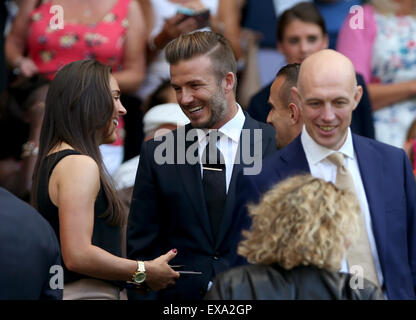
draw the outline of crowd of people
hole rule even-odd
[[[1,23],[0,72],[0,126],[2,130],[0,169],[1,262],[0,299],[117,299],[179,301],[210,299],[359,299],[416,299],[416,72],[416,0],[351,1],[151,0],[10,0],[0,4]],[[19,275],[28,273],[37,281],[23,281]]]

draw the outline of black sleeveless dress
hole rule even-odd
[[[60,240],[58,208],[54,205],[50,199],[48,190],[49,180],[53,170],[60,160],[69,155],[81,155],[78,151],[68,149],[57,152],[46,157],[44,161],[41,165],[41,172],[37,195],[38,210],[46,220],[50,223],[54,230],[58,239]],[[105,211],[108,205],[107,199],[101,187],[95,203],[94,210],[94,225],[92,237],[92,244],[103,249],[112,254],[117,256],[121,256],[121,231],[119,226],[113,227],[107,224],[104,218],[99,218]],[[91,278],[89,276],[69,271],[63,263],[64,271],[64,282],[68,283],[87,278]],[[72,200],[77,202],[77,199]]]

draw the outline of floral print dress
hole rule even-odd
[[[84,24],[64,22],[63,29],[55,29],[51,23],[55,13],[49,11],[53,5],[52,0],[41,5],[32,12],[28,40],[28,55],[34,62],[38,68],[40,73],[52,79],[55,73],[63,66],[73,61],[91,58],[111,66],[114,72],[121,69],[124,47],[125,38],[128,25],[128,11],[130,0],[117,0],[110,11],[97,24]]]
[[[391,15],[387,16],[375,13],[375,19],[377,26],[377,35],[374,42],[372,57],[372,83],[381,83],[385,84],[396,83],[416,79],[416,19],[411,16],[403,16]],[[383,142],[400,147],[405,143],[406,133],[409,127],[416,115],[416,97],[411,99],[396,103],[380,110],[374,112],[374,121],[376,133],[376,139]]]
[[[111,10],[98,23],[92,24],[84,24],[64,22],[63,29],[54,28],[52,21],[55,13],[51,8],[54,4],[50,1],[42,4],[31,13],[31,18],[28,37],[28,55],[35,63],[40,73],[50,80],[52,80],[56,72],[65,65],[76,60],[90,59],[94,59],[104,64],[111,65],[113,72],[121,70],[124,51],[125,40],[128,24],[128,15],[129,5],[131,0],[117,0]],[[122,118],[120,118],[117,132],[118,138],[114,145],[116,146],[123,145],[124,125]]]

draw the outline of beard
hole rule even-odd
[[[227,104],[226,99],[224,94],[221,90],[221,88],[218,88],[217,92],[208,100],[205,107],[209,107],[211,112],[211,115],[209,119],[205,122],[194,127],[199,128],[211,128],[215,126],[215,124],[216,124],[224,118],[227,112]]]

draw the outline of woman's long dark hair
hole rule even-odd
[[[38,209],[37,197],[41,165],[52,148],[60,143],[65,142],[81,153],[94,159],[98,165],[100,176],[101,186],[108,200],[108,208],[101,217],[106,219],[111,226],[124,225],[125,220],[120,202],[110,179],[104,167],[99,149],[99,145],[107,131],[114,112],[114,104],[109,82],[111,68],[93,60],[82,60],[70,63],[62,68],[56,75],[50,85],[46,100],[45,112],[40,137],[38,158],[35,167],[32,194],[32,204]],[[47,163],[47,173],[51,169]]]

